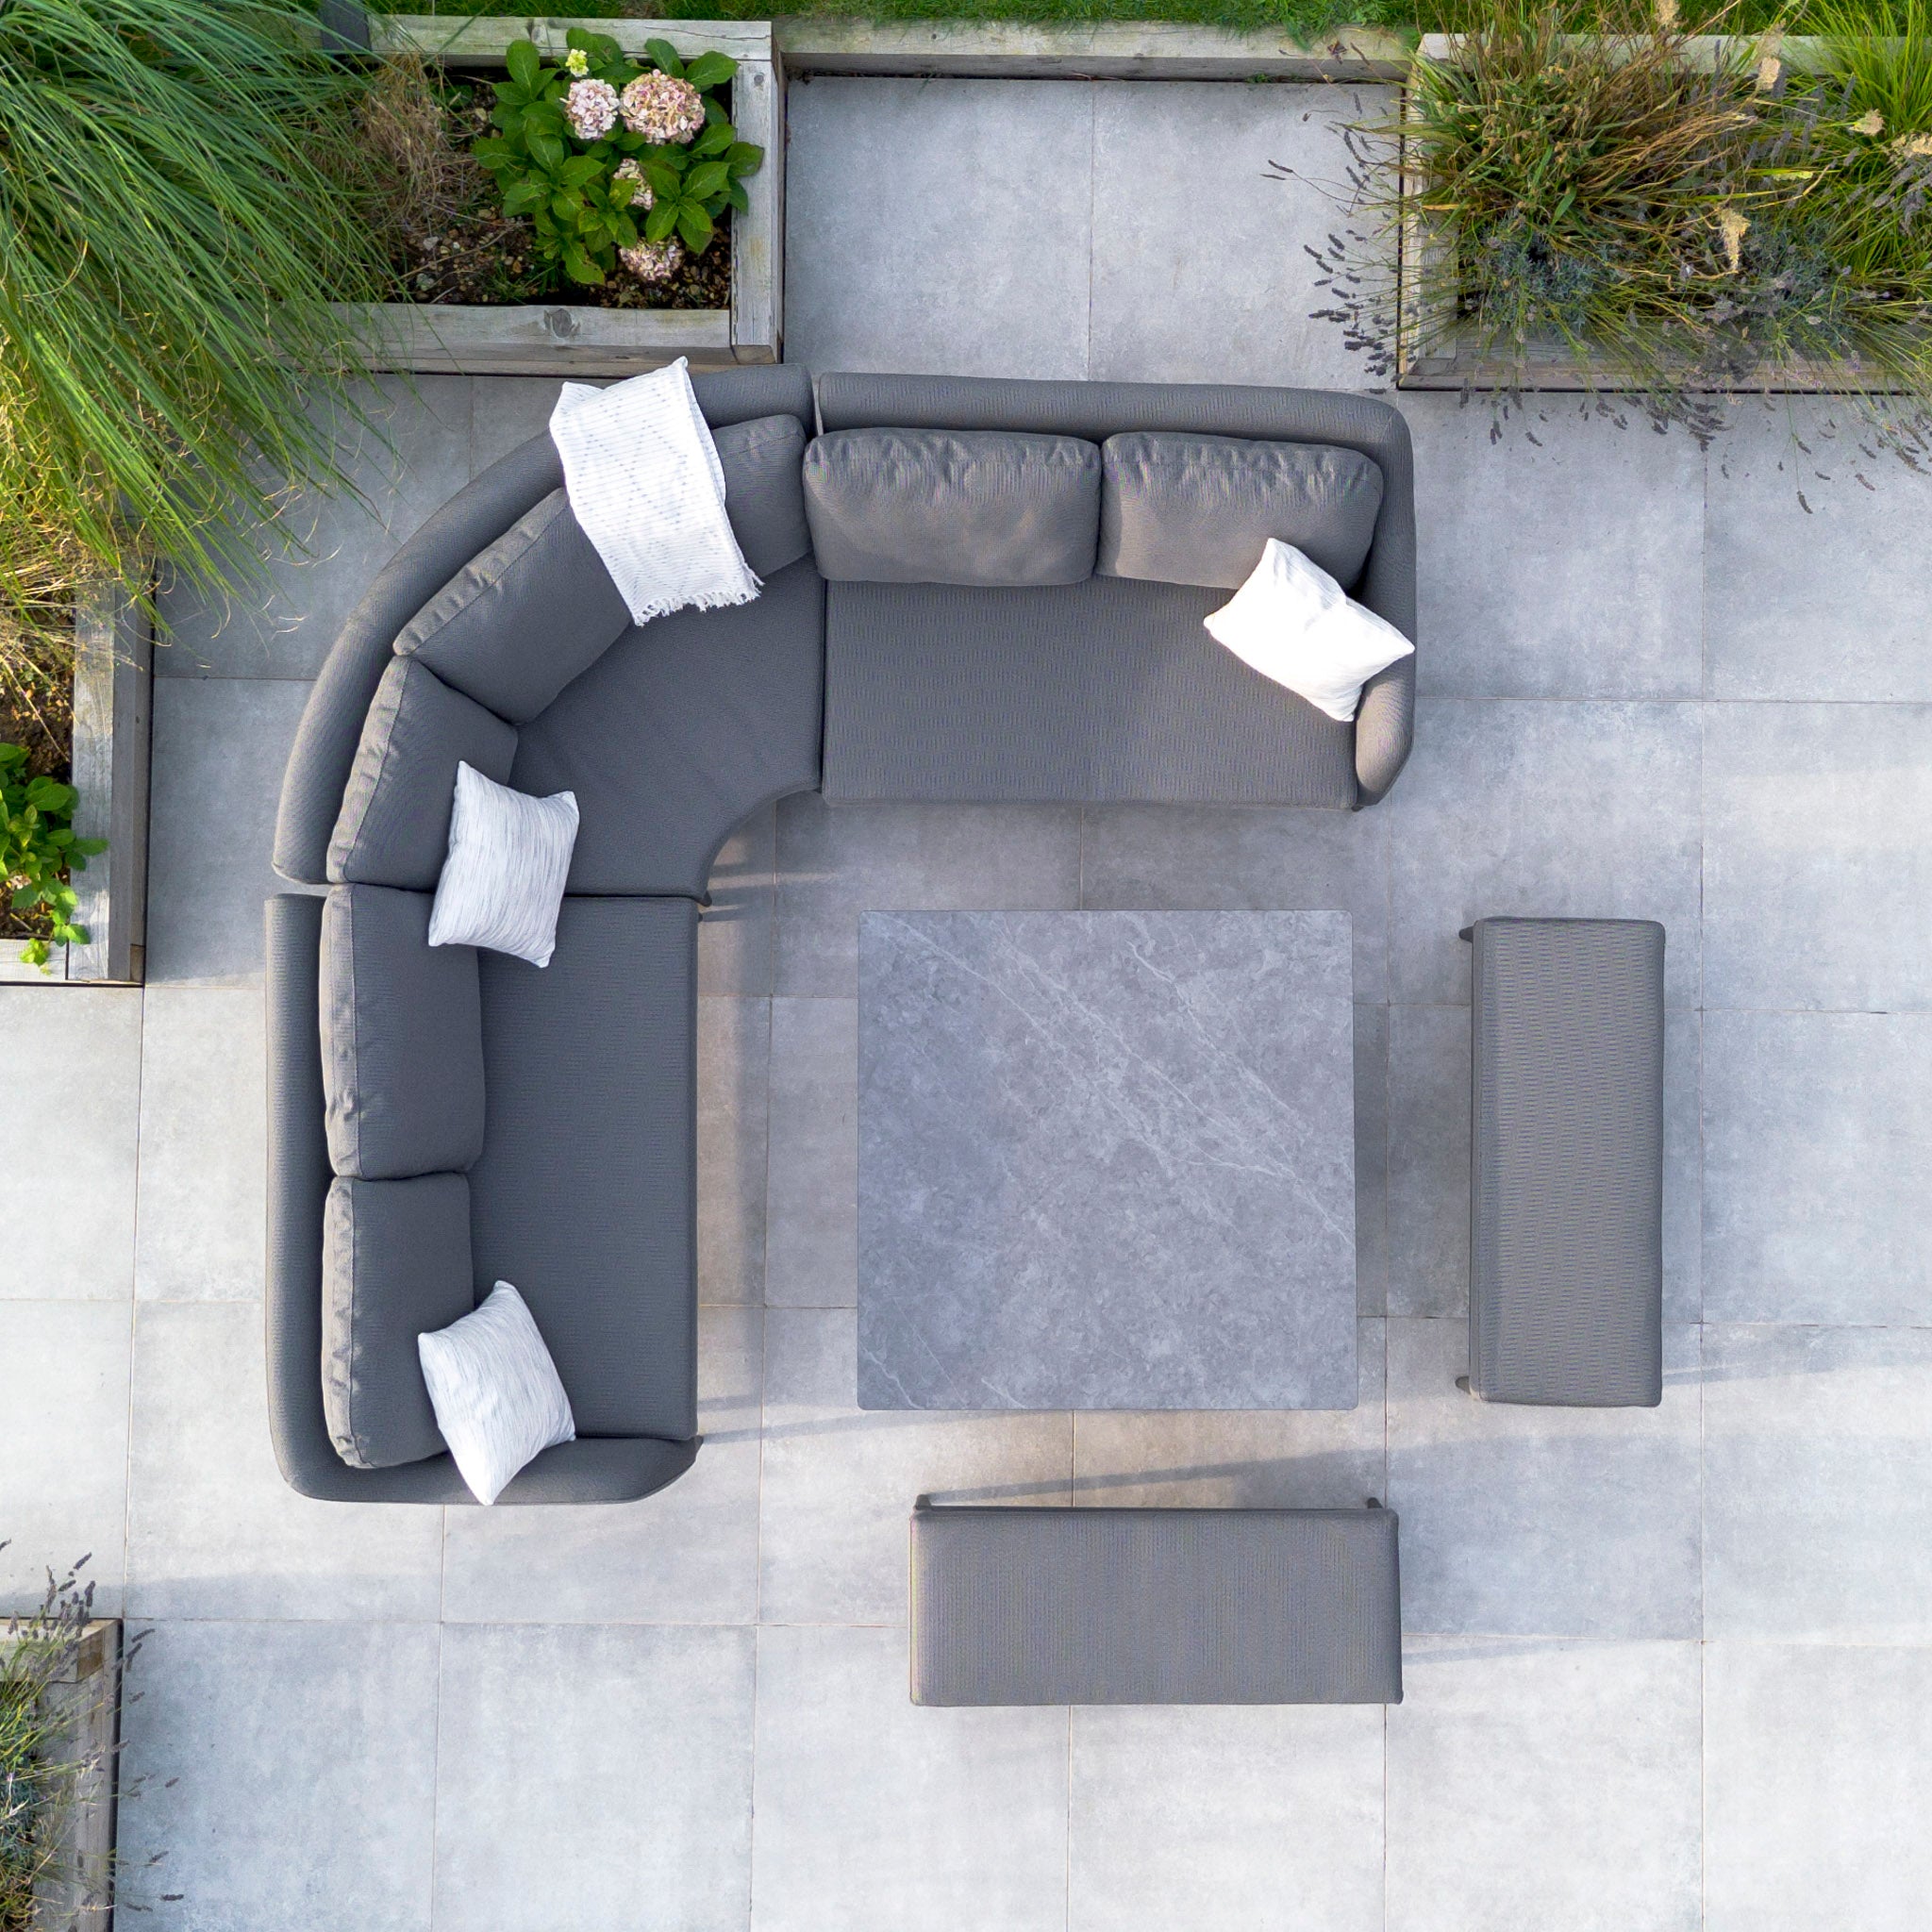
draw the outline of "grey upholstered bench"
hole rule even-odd
[[[1203,1509],[927,1507],[922,1502],[911,1522],[911,1701],[922,1705],[1396,1703],[1402,1696],[1396,1516],[1386,1509]]]
[[[1585,919],[1483,919],[1462,935],[1473,942],[1470,1339],[1468,1390],[1486,1401],[1587,1406],[1655,1406],[1661,1401],[1661,1235],[1664,928],[1653,922]]]

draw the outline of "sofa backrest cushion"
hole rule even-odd
[[[1356,584],[1368,556],[1384,491],[1380,469],[1371,458],[1353,450],[1324,445],[1158,432],[1139,432],[1110,437],[1103,446],[1104,479],[1097,573],[1154,581],[1237,590],[1256,569],[1268,539],[1276,538],[1302,551],[1345,587]]]
[[[761,577],[770,575],[809,553],[810,540],[807,523],[802,475],[807,435],[796,416],[771,416],[724,426],[713,432],[724,481],[727,515],[746,564]]]
[[[622,596],[571,509],[565,490],[554,491],[448,581],[396,638],[395,655],[417,658],[448,684],[515,725],[533,718],[627,627],[631,620]]]
[[[335,1179],[327,1195],[323,1226],[322,1374],[325,1416],[332,1442],[344,1462],[358,1468],[384,1468],[434,1457],[444,1448],[420,1367],[417,1335],[441,1329],[473,1310],[475,1301],[472,1263],[469,1185],[461,1174],[442,1174],[400,1180]]]
[[[819,570],[828,580],[942,584],[986,588],[1056,586],[1081,581],[1092,574],[1099,526],[1102,458],[1098,446],[1075,438],[991,431],[938,431],[876,428],[837,432],[815,439],[805,456],[806,509]]]
[[[328,882],[366,883],[422,891],[434,890],[446,854],[458,762],[465,761],[498,783],[507,783],[514,760],[517,731],[494,712],[446,685],[417,658],[396,658],[386,670],[370,707],[327,856]]]
[[[319,1013],[326,1132],[333,1172],[363,1179],[397,1178],[468,1168],[482,1155],[485,1124],[485,1087],[477,957],[474,947],[427,945],[431,894],[357,885],[332,888],[322,914]]]

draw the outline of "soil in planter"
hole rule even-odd
[[[503,214],[494,180],[469,155],[470,144],[488,131],[494,98],[488,81],[445,72],[419,58],[399,58],[387,62],[364,111],[363,133],[388,186],[375,208],[391,258],[410,302],[492,307],[555,302],[588,307],[687,310],[729,308],[731,297],[730,210],[719,220],[713,240],[701,256],[689,257],[667,281],[644,284],[621,270],[601,286],[581,286],[535,258],[526,224]]]

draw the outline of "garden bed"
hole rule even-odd
[[[526,225],[493,212],[493,185],[460,225],[406,238],[407,258],[397,264],[431,299],[364,307],[372,362],[375,367],[459,373],[625,375],[686,356],[700,368],[777,360],[781,354],[783,118],[781,84],[769,23],[608,20],[594,23],[629,58],[642,63],[649,40],[667,41],[686,61],[714,50],[738,62],[729,84],[729,111],[741,140],[764,149],[763,164],[742,181],[747,206],[720,219],[716,238],[659,289],[618,276],[594,289],[570,282],[529,258]],[[545,60],[560,62],[567,53],[564,20],[387,14],[368,19],[370,51],[383,58],[431,62],[441,78],[451,133],[467,144],[488,121],[491,81],[504,75],[510,44],[528,37]]]

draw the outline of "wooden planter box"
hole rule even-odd
[[[20,963],[25,941],[0,939],[0,982],[127,984],[142,980],[146,899],[153,639],[151,622],[117,584],[84,592],[76,616],[72,781],[79,793],[74,826],[79,837],[107,839],[108,850],[90,859],[73,880],[80,901],[74,919],[91,934],[88,944],[54,949],[47,972]]]
[[[62,1755],[72,1761],[87,1760],[95,1766],[64,1823],[62,1855],[58,1871],[37,1890],[34,1932],[111,1932],[113,1918],[113,1857],[115,1842],[122,1624],[116,1620],[98,1620],[87,1624],[77,1656],[68,1674],[54,1686],[51,1694],[69,1714],[68,1740]],[[0,1651],[8,1641],[0,1635]]]
[[[1448,320],[1441,297],[1426,302],[1422,293],[1423,281],[1439,269],[1450,242],[1414,205],[1422,190],[1405,142],[1401,163],[1402,213],[1398,224],[1397,387],[1404,390],[1631,392],[1641,389],[1607,358],[1579,359],[1557,341],[1526,344],[1521,365],[1479,355],[1467,329]],[[1828,361],[1788,365],[1774,379],[1746,386],[1744,393],[1884,393],[1896,385],[1853,358]],[[1685,43],[1690,59],[1704,69],[1760,47],[1761,37],[1730,38],[1693,37]],[[1795,36],[1779,42],[1777,56],[1788,67],[1811,72],[1823,63],[1824,42]],[[1429,34],[1420,42],[1419,56],[1444,63],[1456,58],[1457,37]],[[1404,117],[1409,117],[1412,96],[1405,92]],[[1715,391],[1731,386],[1692,384]]]
[[[369,16],[369,47],[377,55],[410,48],[449,65],[483,70],[503,69],[508,44],[527,35],[549,58],[562,58],[567,29],[576,25],[613,37],[626,53],[642,59],[645,41],[664,38],[686,58],[714,48],[740,63],[732,87],[732,117],[741,138],[765,148],[763,167],[744,181],[750,210],[731,219],[732,300],[729,310],[617,309],[562,303],[519,307],[391,304],[366,306],[372,365],[383,369],[475,374],[622,375],[658,367],[685,355],[695,368],[777,361],[781,358],[784,135],[782,77],[769,23],[598,19],[480,17],[392,14]]]

